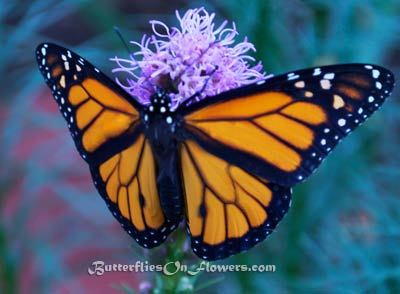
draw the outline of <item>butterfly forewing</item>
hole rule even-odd
[[[359,64],[344,64],[303,70],[271,78],[258,84],[238,89],[207,99],[184,110],[184,123],[187,131],[186,136],[196,141],[209,152],[270,181],[285,186],[292,186],[306,179],[337,144],[342,139],[380,107],[392,90],[394,82],[393,75],[387,70],[379,66]]]
[[[62,114],[66,120],[69,128],[78,150],[83,158],[90,163],[97,163],[102,161],[132,144],[143,127],[140,121],[140,105],[133,100],[129,95],[118,87],[115,87],[115,83],[84,59],[71,51],[53,44],[42,44],[37,47],[36,55],[40,70],[52,92]]]

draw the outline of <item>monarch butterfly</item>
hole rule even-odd
[[[367,64],[344,64],[305,69],[274,77],[255,84],[226,92],[190,105],[180,105],[174,112],[170,107],[169,92],[164,89],[158,89],[147,106],[141,105],[114,82],[83,58],[70,50],[48,43],[37,46],[36,55],[40,70],[52,92],[67,123],[79,153],[88,164],[96,187],[112,213],[122,226],[142,247],[149,248],[159,246],[184,218],[191,238],[192,249],[196,255],[205,260],[218,260],[246,250],[265,239],[275,228],[287,212],[291,202],[291,187],[303,181],[316,169],[337,143],[379,108],[392,91],[394,78],[391,72],[379,66]]]

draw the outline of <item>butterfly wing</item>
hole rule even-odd
[[[69,50],[53,44],[42,44],[37,47],[36,55],[40,70],[50,88],[62,114],[66,120],[76,146],[79,152],[89,165],[95,185],[114,215],[128,233],[141,245],[149,248],[159,245],[178,224],[167,221],[161,208],[156,181],[157,175],[157,170],[153,154],[148,139],[144,136],[141,115],[142,107],[116,84],[87,61],[78,55]]]
[[[271,78],[256,85],[245,87],[203,100],[182,110],[184,127],[186,131],[185,136],[195,141],[208,152],[228,162],[279,185],[290,187],[306,179],[317,167],[338,142],[379,108],[392,91],[394,80],[393,75],[387,70],[376,65],[349,64],[328,66],[303,70]]]
[[[249,249],[269,235],[288,210],[290,202],[290,187],[302,181],[310,175],[338,142],[379,108],[393,88],[393,75],[388,71],[378,66],[354,64],[321,67],[299,71],[275,77],[258,84],[227,92],[217,96],[208,98],[181,110],[184,130],[181,154],[182,177],[184,184],[188,229],[192,237],[192,248],[199,257],[210,260],[219,259]]]
[[[184,184],[188,230],[191,236],[191,243],[194,253],[203,259],[210,260],[221,259],[240,252],[247,250],[265,239],[276,227],[288,210],[290,203],[291,189],[271,183],[244,170],[208,152],[193,140],[187,140],[182,144],[181,153],[182,177]]]
[[[105,200],[110,210],[120,223],[125,230],[142,246],[146,248],[152,248],[160,245],[177,226],[179,224],[180,218],[173,221],[167,219],[162,209],[157,186],[157,174],[154,156],[148,139],[142,133],[132,145],[121,152],[119,152],[98,166],[91,166],[91,171],[94,182],[98,190]]]

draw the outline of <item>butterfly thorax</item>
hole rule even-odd
[[[162,153],[166,151],[171,147],[172,140],[175,130],[174,113],[171,107],[172,105],[171,100],[167,92],[160,89],[151,97],[151,103],[144,112],[143,117],[145,124],[147,133],[154,148],[159,149]]]
[[[181,218],[183,211],[183,200],[180,188],[180,180],[178,172],[178,160],[177,147],[178,143],[175,137],[175,126],[174,113],[171,107],[171,99],[166,91],[160,90],[151,97],[151,103],[144,112],[143,117],[145,123],[146,135],[149,140],[155,156],[157,169],[159,173],[157,179],[157,183],[162,207],[167,219],[174,220]]]

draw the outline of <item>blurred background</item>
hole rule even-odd
[[[0,0],[0,252],[0,293],[135,293],[145,286],[156,288],[164,281],[157,273],[108,273],[100,277],[88,276],[87,269],[95,259],[115,263],[134,264],[141,254],[159,254],[163,252],[147,253],[140,249],[119,226],[94,188],[87,165],[79,158],[62,117],[37,68],[34,52],[36,45],[45,41],[58,43],[74,50],[111,76],[112,63],[110,57],[127,55],[121,42],[112,29],[116,24],[128,40],[140,41],[142,34],[150,32],[149,20],[161,20],[170,26],[177,25],[175,10],[183,14],[187,9],[205,6],[209,12],[215,12],[217,25],[226,19],[235,22],[240,33],[239,40],[247,36],[257,49],[256,57],[262,61],[267,72],[277,74],[300,68],[334,63],[363,62],[384,65],[400,77],[400,4],[399,0],[377,1],[342,0],[330,1],[317,0],[303,1],[298,0],[174,1],[150,0],[144,1],[101,0],[57,1],[53,0],[15,1]],[[291,210],[272,236],[251,251],[220,262],[224,264],[276,264],[276,273],[206,273],[189,281],[197,293],[214,293],[221,289],[232,293],[400,293],[400,116],[399,91],[397,87],[393,95],[378,112],[341,144],[308,181],[295,188]]]

